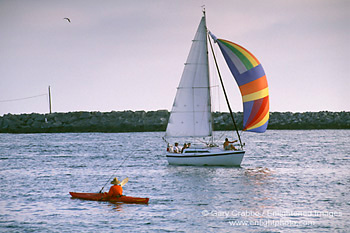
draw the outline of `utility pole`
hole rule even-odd
[[[48,86],[48,90],[49,100],[49,112],[51,115],[52,111],[51,98],[51,93],[50,86]]]

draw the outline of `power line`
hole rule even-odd
[[[27,97],[15,99],[4,100],[0,100],[0,102],[8,102],[19,101],[28,99],[35,98],[43,96],[47,96],[47,94],[42,94],[38,95]]]

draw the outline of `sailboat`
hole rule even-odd
[[[245,153],[241,139],[228,99],[213,49],[211,39],[218,45],[229,68],[239,87],[242,96],[243,106],[243,131],[257,132],[261,133],[266,131],[269,118],[269,98],[268,87],[265,73],[260,63],[254,55],[240,45],[226,40],[220,39],[207,30],[205,11],[203,11],[203,15],[200,22],[193,41],[176,94],[170,115],[165,135],[163,138],[167,143],[167,150],[166,157],[170,165],[191,165],[240,166]],[[211,98],[211,88],[209,75],[208,44],[210,45],[220,80],[222,88],[239,142],[239,144],[232,147],[233,149],[226,149],[221,145],[215,145],[213,137],[213,126]],[[178,140],[202,140],[202,144],[196,144],[183,149],[180,153],[168,142],[169,138],[174,138]]]

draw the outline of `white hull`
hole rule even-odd
[[[245,151],[240,150],[236,151],[232,150],[223,150],[218,148],[202,149],[191,149],[184,150],[184,153],[178,154],[180,153],[167,153],[166,155],[169,165],[191,165],[202,166],[206,165],[213,166],[240,166],[244,156]]]

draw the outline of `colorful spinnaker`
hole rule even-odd
[[[214,41],[218,44],[227,64],[239,87],[242,96],[244,116],[243,123],[243,130],[246,131],[257,132],[261,133],[265,132],[268,124],[269,116],[269,97],[268,86],[266,76],[262,66],[256,57],[246,49],[239,45],[229,41],[221,39],[217,39],[214,35],[210,33]]]

